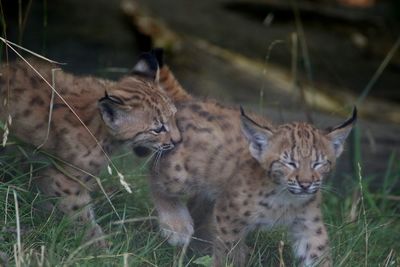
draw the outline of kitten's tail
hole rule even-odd
[[[182,86],[176,78],[168,66],[164,64],[163,54],[163,50],[159,48],[155,48],[152,52],[155,56],[158,62],[160,68],[159,73],[159,83],[163,90],[164,90],[174,103],[184,101],[188,101],[192,99],[192,96],[185,90],[184,90]]]

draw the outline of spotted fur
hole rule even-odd
[[[154,79],[142,78],[146,75],[131,75],[122,78],[117,82],[91,77],[79,77],[59,70],[54,72],[55,88],[76,113],[97,140],[99,145],[59,96],[54,95],[54,104],[50,106],[52,90],[24,61],[17,61],[1,67],[0,88],[1,99],[0,116],[4,123],[10,115],[13,123],[9,126],[10,134],[25,142],[42,149],[69,164],[57,163],[64,168],[64,173],[52,166],[40,172],[35,182],[43,193],[49,196],[59,197],[57,207],[66,214],[70,215],[78,213],[78,219],[93,226],[88,230],[89,237],[99,237],[103,232],[96,222],[90,203],[91,199],[89,192],[96,188],[94,180],[88,173],[96,176],[107,163],[104,151],[110,154],[122,145],[129,146],[141,145],[154,150],[164,150],[172,148],[181,137],[175,123],[174,116],[176,109],[174,105],[156,85],[155,80],[157,69],[153,68]],[[56,66],[30,59],[31,64],[43,75],[46,80],[52,83],[52,71]],[[142,57],[135,68],[139,74],[152,73],[150,68],[138,68],[149,60]],[[50,107],[52,111],[49,133],[46,140]],[[104,241],[100,241],[99,245],[105,245]]]
[[[167,65],[163,65],[160,69],[160,74],[159,83],[161,87],[168,95],[168,96],[176,102],[187,101],[192,99],[192,96],[187,93],[175,77]]]
[[[345,140],[351,129],[356,117],[356,113],[345,123],[328,131],[318,129],[308,123],[292,123],[274,126],[268,121],[256,115],[248,116],[238,110],[225,107],[211,101],[191,100],[178,102],[176,116],[178,127],[182,134],[182,142],[160,159],[159,168],[153,169],[150,180],[152,195],[158,213],[161,231],[172,245],[187,245],[194,233],[205,232],[205,236],[195,235],[212,241],[214,266],[224,266],[228,264],[245,267],[247,252],[244,242],[248,232],[259,226],[269,228],[286,225],[293,239],[293,248],[301,266],[310,266],[319,262],[323,266],[331,266],[328,236],[324,225],[320,208],[321,202],[321,188],[325,178],[334,169],[337,157],[341,154]],[[183,199],[189,199],[190,210]]]

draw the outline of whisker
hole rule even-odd
[[[153,170],[157,173],[159,173],[159,162],[162,155],[162,152],[165,151],[161,148],[156,151],[156,155],[155,159],[153,163]]]
[[[287,187],[282,187],[282,188],[279,192],[278,190],[277,196],[278,196],[286,192],[288,192],[288,191]]]
[[[320,190],[324,192],[326,192],[337,196],[342,197],[342,194],[337,190],[329,187],[321,186],[320,185]]]
[[[151,150],[152,152],[140,167],[139,169],[142,170],[155,156],[157,152],[157,150]]]

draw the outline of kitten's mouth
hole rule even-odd
[[[140,145],[134,146],[133,151],[134,149],[135,154],[140,157],[145,157],[150,155],[151,153],[151,151],[156,152],[163,152],[168,151],[174,148],[174,145],[172,144],[162,144],[164,145],[155,144],[151,145],[147,144],[148,145],[144,144]]]
[[[298,187],[288,187],[288,191],[293,194],[295,195],[302,196],[306,196],[315,194],[318,190],[318,188],[309,188],[305,189]]]
[[[147,147],[143,146],[137,146],[133,148],[134,151],[137,156],[141,157],[145,157],[149,155],[150,155],[151,150]]]
[[[174,148],[174,145],[170,143],[169,144],[157,145],[154,147],[156,150],[162,151],[166,151],[170,150]]]

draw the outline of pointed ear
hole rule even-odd
[[[116,103],[113,99],[107,96],[99,100],[98,105],[99,110],[102,118],[107,127],[108,127],[114,132],[118,132],[123,125],[126,121],[127,116],[126,111],[121,108],[121,104]]]
[[[242,131],[246,138],[250,142],[249,148],[250,152],[253,157],[259,161],[261,161],[263,155],[266,151],[268,147],[270,138],[274,134],[271,130],[258,124],[246,115],[242,107],[240,107],[241,115],[241,125]]]
[[[334,149],[336,157],[339,157],[343,151],[343,147],[346,139],[351,131],[357,119],[357,110],[355,106],[353,109],[352,116],[343,123],[335,127],[328,129],[327,137],[329,138]]]
[[[143,53],[140,55],[138,60],[136,64],[133,68],[131,72],[132,74],[141,76],[157,82],[158,82],[159,76],[159,65],[155,52],[149,52],[147,53]]]

